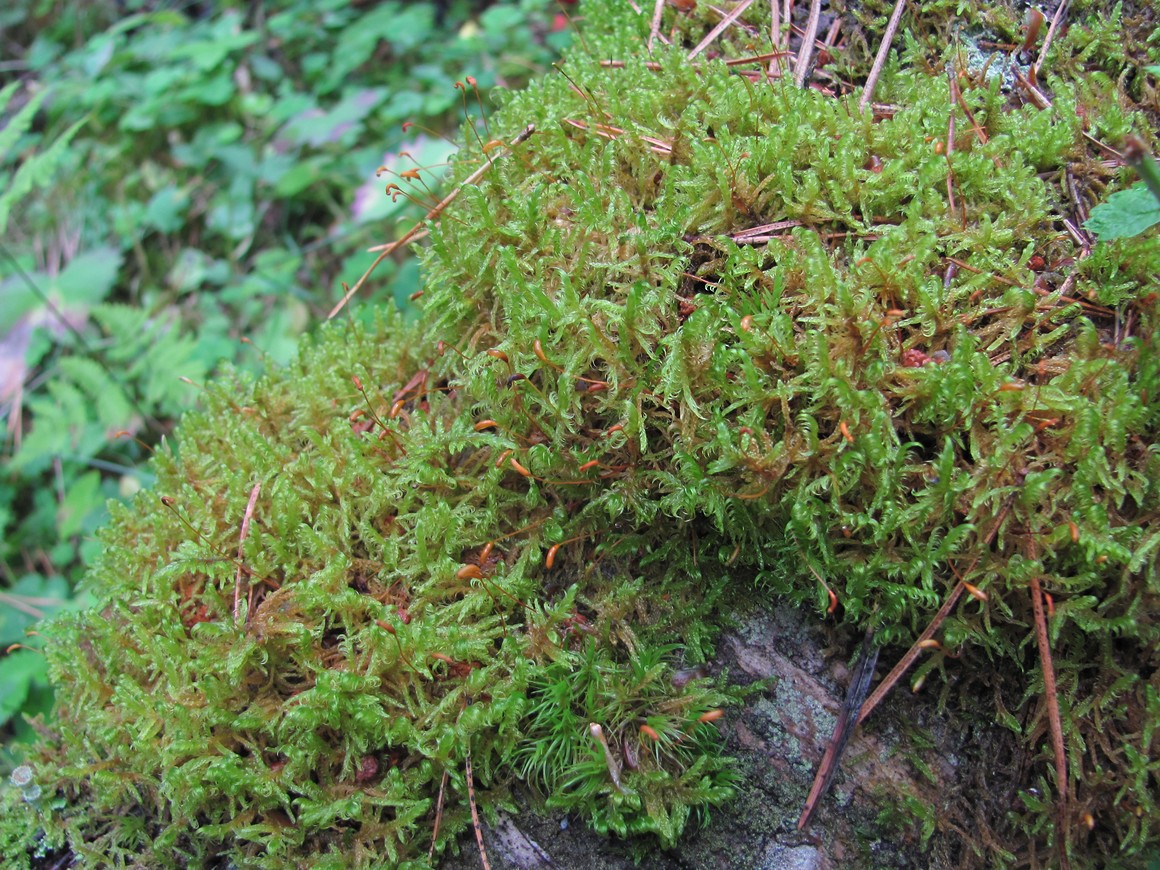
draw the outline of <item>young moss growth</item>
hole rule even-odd
[[[217,385],[202,412],[184,420],[179,452],[157,458],[158,488],[117,511],[90,582],[102,605],[48,628],[60,718],[31,763],[44,796],[19,822],[95,862],[342,866],[421,863],[470,823],[470,792],[485,811],[507,805],[516,779],[617,835],[649,832],[672,844],[692,811],[724,800],[732,778],[711,740],[723,691],[675,670],[674,639],[691,663],[709,655],[719,596],[738,583],[875,628],[880,642],[911,642],[950,595],[971,591],[943,624],[930,670],[963,646],[978,647],[1026,692],[1026,718],[995,711],[1037,753],[1009,839],[1059,844],[1074,855],[1137,854],[1157,840],[1157,565],[1160,548],[1160,355],[1155,334],[1160,243],[1155,234],[1086,251],[1068,232],[1071,167],[1091,159],[1067,81],[1053,81],[1055,109],[1013,108],[997,82],[942,71],[895,65],[877,85],[884,108],[860,113],[849,96],[802,89],[658,45],[646,64],[647,20],[616,3],[591,0],[584,40],[560,75],[511,97],[493,125],[506,142],[531,123],[537,130],[462,192],[431,234],[422,318],[412,326],[385,312],[370,326],[325,329],[296,365],[249,386]],[[746,57],[769,23],[754,3],[752,16],[715,43],[723,59]],[[1048,595],[1055,687],[1045,687],[1033,629],[1039,588]],[[1059,782],[1047,741],[1052,718],[1038,698],[1059,699],[1068,779]],[[696,44],[713,22],[703,11],[664,19],[676,43]],[[454,171],[463,179],[479,166],[467,152]]]

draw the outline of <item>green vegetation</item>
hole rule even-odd
[[[0,839],[9,852],[66,848],[94,863],[370,866],[383,860],[420,867],[470,823],[470,793],[486,813],[510,804],[520,781],[604,831],[675,840],[689,817],[725,800],[733,781],[711,725],[730,695],[677,669],[709,656],[727,591],[753,588],[875,630],[881,642],[910,643],[953,590],[969,590],[944,623],[926,669],[952,669],[956,652],[972,648],[990,669],[962,683],[1029,747],[1029,775],[1002,829],[955,833],[986,863],[1016,863],[1028,848],[1067,850],[1075,861],[1136,860],[1158,844],[1160,583],[1160,348],[1156,334],[1160,239],[1154,232],[1091,247],[1076,231],[1074,194],[1125,183],[1085,136],[1145,135],[1143,86],[1124,78],[1157,52],[1125,35],[1122,11],[1090,21],[1082,4],[1040,76],[1050,107],[1023,105],[932,16],[914,22],[877,87],[878,111],[860,111],[841,79],[864,81],[877,20],[863,20],[826,93],[687,54],[716,21],[709,10],[667,11],[662,29],[678,46],[643,50],[650,23],[613,0],[589,0],[584,35],[559,74],[505,97],[487,135],[492,164],[431,227],[417,319],[386,308],[321,330],[294,361],[257,378],[221,377],[151,465],[156,485],[113,510],[87,579],[95,605],[42,626],[58,707],[5,800]],[[769,30],[769,5],[757,3],[712,45],[723,60],[751,57]],[[1035,647],[1039,587],[1050,596],[1054,691]],[[455,182],[480,170],[483,142],[470,132],[450,171]],[[1058,699],[1067,781],[1056,779],[1050,699]],[[970,25],[1010,39],[1018,27],[998,14]],[[945,826],[937,812],[923,812],[922,837]]]

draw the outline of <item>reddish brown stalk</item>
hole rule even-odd
[[[239,621],[240,615],[240,605],[243,573],[243,545],[248,533],[250,524],[261,489],[261,483],[257,482],[252,488],[242,522],[239,536],[233,607],[233,614],[236,625]]]
[[[371,265],[328,314],[328,319],[333,319],[359,290],[381,262],[397,249],[413,241],[425,232],[427,222],[437,217],[446,207],[452,203],[464,188],[477,182],[501,155],[489,156],[484,163],[453,190],[406,233],[399,239],[386,245]],[[535,131],[534,125],[529,125],[507,145],[512,148],[527,140]]]
[[[1067,764],[1053,663],[1044,609],[1042,589],[1038,577],[1033,574],[1030,581],[1036,636],[1044,684],[1044,693],[1053,747],[1058,795],[1058,814],[1059,834],[1057,838],[1061,869],[1068,870],[1069,864],[1067,853],[1068,827],[1067,821],[1068,785]]]

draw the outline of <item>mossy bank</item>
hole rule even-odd
[[[412,321],[358,300],[357,322],[323,329],[298,362],[251,385],[219,382],[156,460],[157,487],[116,511],[88,585],[101,604],[45,627],[59,708],[29,762],[36,792],[7,791],[3,837],[9,855],[66,848],[93,865],[423,866],[470,824],[469,790],[486,817],[523,789],[609,833],[674,844],[689,821],[728,798],[735,774],[718,743],[719,716],[739,697],[695,667],[712,655],[723,596],[775,597],[905,646],[961,583],[966,589],[916,673],[945,672],[1026,746],[1024,787],[1000,837],[957,831],[979,863],[1058,860],[1061,839],[1073,861],[1135,860],[1158,843],[1160,463],[1160,349],[1155,335],[1160,238],[1091,245],[1080,213],[1123,176],[1095,143],[1146,131],[1135,109],[1156,100],[1110,23],[1085,24],[1080,9],[1038,84],[1050,107],[1035,107],[967,57],[987,37],[1016,36],[1014,18],[998,9],[947,45],[944,25],[911,21],[866,110],[857,108],[868,52],[883,21],[847,13],[848,46],[812,89],[766,75],[771,59],[725,65],[768,48],[769,4],[755,3],[704,52],[687,57],[717,19],[704,3],[687,15],[669,7],[650,56],[649,19],[620,2],[592,0],[565,71],[508,98],[487,135],[507,143],[532,124],[536,132],[509,149],[487,145],[495,161],[431,227],[420,317]],[[1044,590],[1069,781],[1057,783],[1031,590]],[[482,142],[461,152],[452,181],[479,169]]]

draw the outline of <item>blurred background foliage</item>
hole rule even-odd
[[[515,87],[546,71],[570,37],[567,0],[431,0],[425,1],[279,0],[259,4],[170,0],[12,0],[0,9],[0,296],[0,409],[5,427],[0,476],[0,770],[7,774],[31,730],[21,714],[46,713],[52,701],[33,625],[44,616],[85,603],[76,585],[97,545],[91,534],[105,521],[107,499],[125,498],[149,483],[148,454],[198,396],[197,384],[225,366],[251,373],[292,358],[300,334],[320,320],[373,259],[365,249],[400,236],[422,211],[402,197],[393,202],[374,173],[381,164],[399,171],[446,161],[466,115],[478,121],[481,107],[453,85],[473,75],[484,95],[494,87]],[[378,268],[374,295],[403,305],[419,285],[415,261],[403,256]],[[438,194],[438,166],[422,175]]]

